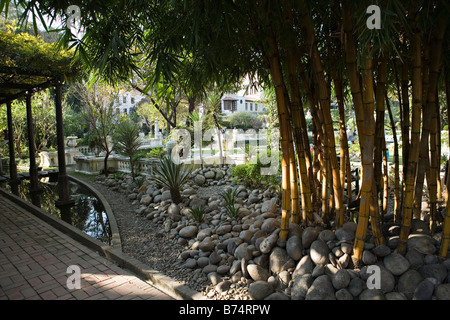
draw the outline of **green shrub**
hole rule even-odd
[[[202,206],[196,206],[196,207],[189,209],[190,213],[195,221],[199,222],[203,222],[205,213],[205,208]]]
[[[173,203],[179,204],[182,200],[180,191],[182,187],[187,181],[189,178],[191,170],[183,164],[177,164],[173,162],[171,157],[162,157],[159,164],[155,169],[155,173],[149,178],[153,181],[162,186],[167,187],[170,191]]]
[[[244,164],[235,166],[231,170],[231,180],[237,183],[242,183],[250,188],[258,188],[265,187],[263,188],[271,187],[276,189],[279,185],[279,181],[275,175],[262,175],[261,172],[262,165],[258,158],[256,164]]]
[[[234,190],[228,191],[224,191],[221,195],[225,201],[226,205],[225,206],[228,216],[232,218],[236,218],[239,216],[240,212],[240,208],[235,206],[236,199],[237,193],[237,188],[232,189]]]

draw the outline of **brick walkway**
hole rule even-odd
[[[39,300],[71,300],[166,300],[173,299],[147,282],[140,279],[67,236],[0,195],[0,300],[20,300],[24,299]],[[78,266],[81,274],[80,289],[71,289],[67,287],[68,278],[76,275],[72,272],[66,270],[72,265]]]

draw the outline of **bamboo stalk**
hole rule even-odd
[[[321,110],[323,114],[325,138],[327,140],[328,154],[331,167],[332,179],[334,196],[336,211],[338,216],[336,219],[336,227],[339,228],[343,223],[344,216],[343,197],[342,188],[339,177],[339,169],[337,161],[333,126],[330,109],[330,92],[328,88],[319,51],[315,39],[314,27],[311,19],[309,15],[307,15],[299,22],[303,24],[306,37],[306,42],[311,51],[313,73],[318,85]],[[308,12],[308,9],[305,0],[300,0],[299,4],[301,12]]]
[[[405,164],[407,165],[403,206],[402,221],[397,249],[399,253],[404,254],[406,250],[406,245],[411,225],[414,195],[414,185],[416,174],[417,165],[419,158],[420,132],[422,96],[421,57],[421,35],[419,30],[415,29],[411,38],[411,49],[413,58],[412,65],[412,97],[413,102],[412,107],[411,136],[411,147],[409,153],[408,160]]]

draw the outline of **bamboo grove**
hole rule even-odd
[[[361,260],[365,241],[370,230],[376,245],[384,243],[382,232],[383,215],[387,212],[388,190],[394,190],[394,220],[402,226],[397,251],[404,254],[413,218],[419,217],[425,181],[430,203],[430,230],[434,231],[438,223],[444,223],[440,255],[446,257],[450,240],[450,210],[440,213],[443,196],[447,188],[440,179],[441,135],[442,123],[450,123],[448,107],[450,102],[450,4],[444,0],[263,0],[241,1],[221,0],[145,1],[141,0],[105,1],[100,5],[91,0],[81,0],[76,3],[81,9],[81,21],[86,33],[80,41],[70,42],[71,35],[68,29],[61,39],[76,48],[80,58],[90,70],[112,82],[130,79],[131,75],[141,76],[140,81],[149,82],[139,72],[139,65],[153,63],[160,74],[152,79],[164,78],[168,82],[177,78],[177,70],[189,70],[191,81],[186,82],[187,90],[198,92],[214,83],[235,82],[246,73],[259,77],[258,81],[272,86],[275,91],[280,132],[282,182],[282,221],[280,237],[286,239],[290,223],[313,224],[323,222],[338,228],[349,219],[348,207],[352,202],[360,201],[354,250],[354,262]],[[346,129],[346,112],[354,111],[361,155],[361,182],[359,190],[351,190],[352,175]],[[69,1],[37,1],[41,11],[54,17],[58,15],[67,23],[66,8],[73,3]],[[394,184],[389,186],[385,128],[391,127],[394,138]],[[339,107],[339,151],[336,146],[331,107],[335,101]],[[379,8],[379,28],[369,28],[374,13],[367,9],[374,5]],[[312,116],[313,151],[310,147],[306,118],[307,110]],[[36,1],[20,1],[28,14],[35,14]],[[400,111],[398,124],[391,104],[398,100]],[[2,0],[0,9],[10,1]]]
[[[344,110],[350,103],[354,109],[361,152],[362,180],[360,190],[357,190],[360,205],[353,259],[361,260],[369,224],[376,246],[384,243],[382,232],[382,215],[386,213],[389,187],[394,189],[395,221],[402,224],[397,251],[404,254],[413,217],[419,217],[425,178],[430,199],[430,229],[432,234],[440,217],[437,211],[443,188],[440,177],[441,131],[441,106],[448,105],[448,41],[446,36],[448,13],[448,6],[438,1],[411,2],[381,1],[383,27],[378,30],[371,30],[362,25],[367,17],[365,9],[370,3],[363,1],[329,1],[324,5],[312,6],[303,0],[293,2],[285,0],[274,7],[263,1],[258,2],[258,20],[261,24],[257,38],[262,39],[260,46],[275,88],[280,125],[282,158],[282,238],[287,236],[289,222],[315,222],[313,212],[320,212],[325,223],[334,219],[335,228],[342,226],[346,213],[346,205],[352,201],[351,185],[345,182],[351,180],[350,162],[346,133]],[[385,129],[385,120],[388,120],[394,133],[394,186],[388,186]],[[332,99],[338,102],[340,121],[340,165],[338,165],[330,107]],[[313,134],[316,153],[310,154],[304,112],[307,107],[313,116]],[[390,103],[391,98],[400,101],[400,117],[401,137],[396,137],[395,124]],[[449,211],[446,211],[440,256],[447,256],[449,231]],[[446,101],[438,101],[439,91],[446,89]],[[297,178],[300,182],[301,206],[298,202]],[[351,92],[351,100],[344,103],[345,91]],[[314,179],[316,167],[320,168],[320,179]],[[400,174],[399,157],[401,153],[403,160],[403,169]],[[284,18],[275,22],[274,16]],[[302,102],[302,97],[306,98],[306,106]]]

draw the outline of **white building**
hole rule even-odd
[[[133,89],[121,89],[118,94],[113,106],[114,109],[116,114],[129,114],[131,109],[138,106],[137,105],[138,103],[146,97],[138,91]]]
[[[222,113],[226,115],[230,115],[235,112],[242,112],[263,113],[266,111],[266,107],[258,101],[262,99],[262,92],[259,91],[259,86],[254,83],[251,86],[248,77],[244,81],[241,90],[236,93],[228,93],[223,96],[221,100],[221,105]]]

